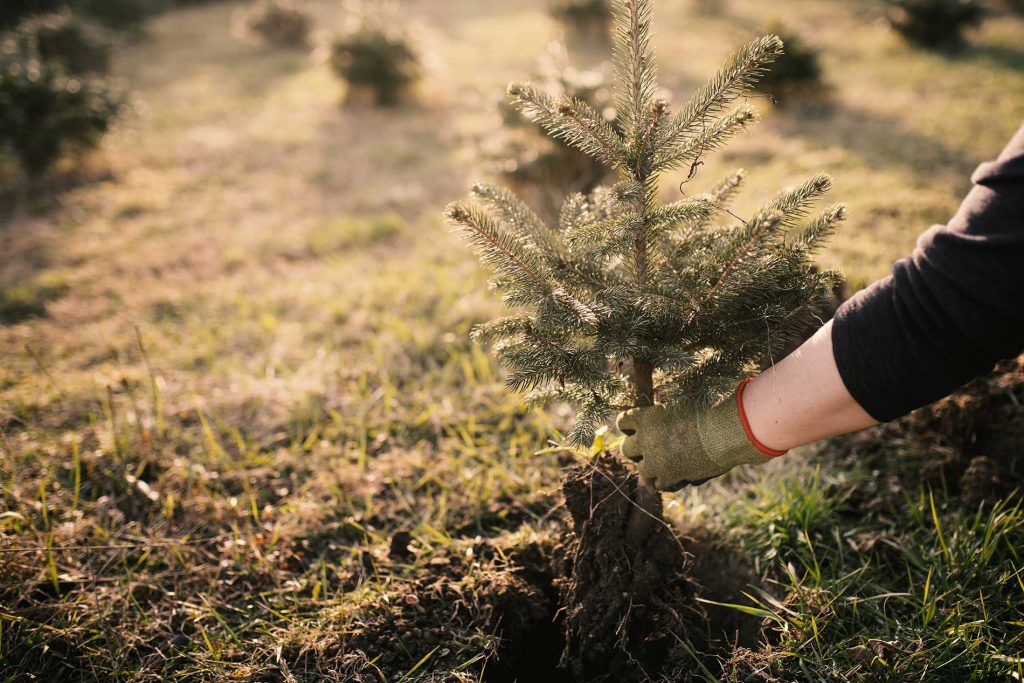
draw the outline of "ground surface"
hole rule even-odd
[[[499,123],[494,102],[506,82],[525,75],[556,32],[540,1],[418,0],[406,9],[426,58],[426,77],[413,103],[389,112],[339,104],[344,92],[325,67],[303,53],[275,52],[230,37],[233,2],[176,11],[153,20],[144,39],[118,51],[116,68],[137,96],[137,111],[75,175],[62,174],[24,200],[5,188],[0,262],[0,679],[101,680],[556,680],[559,542],[567,525],[558,494],[560,467],[581,456],[547,448],[567,415],[527,412],[502,387],[499,369],[466,338],[471,325],[500,311],[478,267],[440,220],[441,209],[481,173],[480,138]],[[695,652],[690,666],[696,677],[759,680],[778,678],[989,680],[1022,673],[1024,513],[1013,490],[1020,442],[992,440],[1005,430],[972,416],[997,413],[1020,425],[1020,372],[985,386],[981,412],[960,408],[831,444],[819,454],[809,452],[666,499],[667,515],[689,533],[694,576],[707,600],[740,604],[743,610],[703,603],[718,642],[712,656]],[[689,2],[665,0],[658,5],[658,51],[664,82],[679,102],[733,47],[778,16],[823,51],[828,96],[767,111],[764,122],[702,170],[696,184],[737,165],[751,171],[740,210],[819,169],[831,172],[852,216],[823,262],[842,266],[856,287],[884,274],[923,228],[954,210],[975,164],[996,154],[1024,112],[1024,22],[1004,15],[991,19],[956,57],[911,50],[887,30],[875,2],[732,0],[717,14],[697,14]],[[324,31],[344,21],[338,2],[310,2]],[[936,437],[929,418],[954,427]]]

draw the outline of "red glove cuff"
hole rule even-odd
[[[760,442],[754,435],[750,427],[748,419],[746,415],[743,403],[743,395],[746,385],[755,378],[751,377],[740,382],[737,388],[736,395],[736,400],[739,417],[747,438],[754,447],[763,454],[770,457],[778,457],[786,454],[789,451],[781,451],[769,448]]]

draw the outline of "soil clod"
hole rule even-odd
[[[605,452],[590,462],[570,469],[563,483],[566,505],[571,515],[575,536],[566,556],[571,570],[562,582],[566,608],[566,646],[561,661],[578,682],[610,681],[625,682],[650,680],[663,676],[677,665],[677,645],[689,642],[690,633],[703,633],[703,615],[698,612],[686,571],[688,559],[679,538],[661,518],[660,499],[651,510],[648,502],[641,514],[651,515],[651,524],[641,527],[647,532],[641,537],[631,536],[638,526],[630,523],[640,506],[636,498],[642,495],[639,477],[615,456]]]

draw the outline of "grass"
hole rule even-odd
[[[415,104],[393,111],[338,106],[344,93],[323,63],[229,39],[231,15],[241,2],[213,3],[168,13],[152,21],[146,39],[119,49],[114,67],[137,95],[136,109],[81,175],[6,212],[0,242],[0,681],[33,675],[59,680],[374,680],[513,680],[499,662],[501,605],[551,601],[531,567],[551,552],[565,524],[558,509],[558,472],[571,456],[550,447],[567,414],[527,411],[501,386],[501,371],[467,339],[471,325],[500,313],[472,257],[440,222],[441,208],[464,193],[482,165],[479,141],[495,126],[494,93],[529,71],[556,29],[541,0],[486,3],[412,2],[408,9],[429,67]],[[670,513],[681,522],[714,530],[750,563],[764,593],[711,597],[769,617],[771,646],[726,653],[713,675],[729,678],[761,669],[778,678],[982,680],[1021,674],[1021,509],[1015,496],[984,510],[967,509],[940,490],[908,489],[876,511],[848,493],[872,484],[874,472],[846,465],[814,469],[795,458],[669,499]],[[825,259],[862,285],[885,273],[929,223],[946,220],[966,188],[973,165],[995,154],[1016,128],[1024,100],[1019,18],[993,17],[957,57],[915,51],[883,27],[876,3],[792,0],[781,19],[820,49],[830,99],[768,112],[755,131],[701,169],[694,188],[739,165],[751,171],[739,212],[778,188],[824,168],[836,177],[835,197],[851,204],[851,219]],[[657,43],[664,78],[678,102],[736,45],[783,12],[771,3],[733,0],[718,14],[697,14],[689,1],[662,0]],[[430,643],[416,622],[419,601],[453,619],[452,628]],[[341,26],[338,3],[309,2],[320,28]],[[390,648],[372,644],[397,624],[420,631]],[[677,197],[679,178],[666,183],[662,192]],[[930,455],[906,451],[908,464]]]
[[[736,531],[740,543],[762,566],[773,567],[778,577],[774,591],[748,593],[749,603],[769,622],[775,648],[735,653],[725,671],[742,680],[753,671],[766,671],[784,681],[805,676],[839,679],[874,677],[892,680],[1009,680],[1021,674],[1023,630],[1021,558],[1018,549],[1024,535],[1024,511],[1017,494],[989,506],[969,509],[930,490],[907,490],[894,505],[871,513],[845,502],[842,495],[872,473],[847,471],[835,478],[811,469],[757,489],[757,495],[726,510],[724,524]]]

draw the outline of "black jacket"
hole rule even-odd
[[[932,227],[921,236],[912,255],[895,263],[892,275],[859,292],[839,309],[834,320],[832,335],[835,359],[843,380],[853,397],[873,418],[886,422],[945,396],[969,380],[992,369],[999,360],[1017,356],[1024,348],[1024,125],[996,161],[982,164],[972,176],[973,187],[949,225]]]

